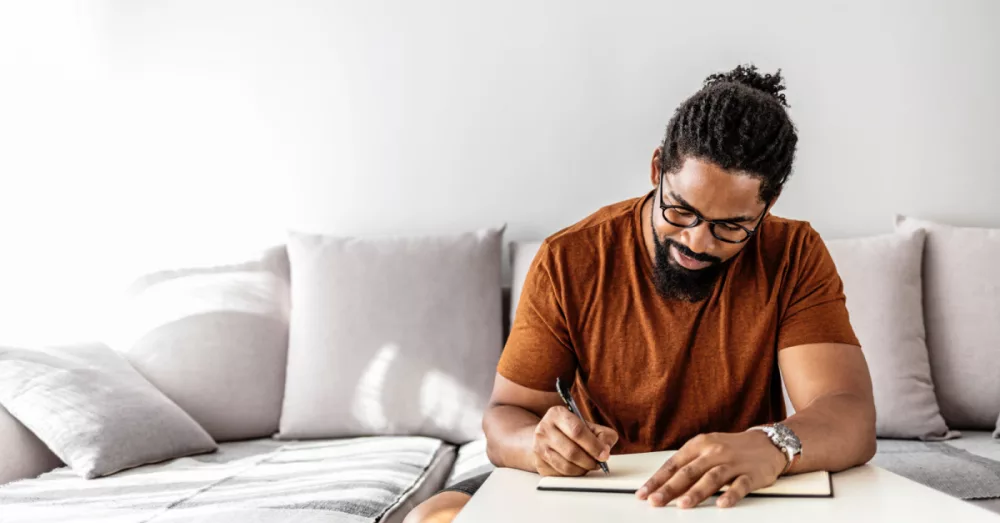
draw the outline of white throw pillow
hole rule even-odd
[[[216,450],[217,444],[195,421],[154,387],[113,350],[103,345],[88,345],[72,347],[36,349],[0,348],[0,403],[78,474],[88,479],[107,475],[137,466]]]
[[[843,282],[851,323],[860,342],[872,377],[877,416],[876,427],[877,436],[891,438],[917,438],[927,440],[947,439],[959,435],[949,429],[941,415],[936,398],[925,338],[922,301],[921,265],[925,236],[921,230],[869,237],[825,241]]]
[[[292,279],[292,306],[288,369],[279,436],[286,439],[345,437],[367,435],[425,435],[460,444],[481,436],[482,416],[491,392],[502,343],[500,252],[503,228],[456,235],[402,238],[344,238],[292,233],[288,245]]]
[[[135,368],[204,427],[219,442],[272,436],[277,431],[283,394],[288,339],[289,283],[287,254],[283,246],[267,250],[254,259],[231,265],[163,271],[142,277],[131,286],[116,326],[117,331],[109,344],[124,355]]]
[[[1000,272],[996,269],[1000,256],[1000,229],[957,227],[899,216],[896,220],[897,231],[925,229],[927,236],[923,262],[924,308],[930,363],[942,415],[952,428],[980,430],[994,429],[1000,409],[1000,285]]]

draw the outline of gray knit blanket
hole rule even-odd
[[[890,471],[953,496],[968,500],[1000,499],[1000,462],[983,457],[952,446],[945,442],[930,442],[891,440],[880,440],[878,442],[878,451],[871,463]]]

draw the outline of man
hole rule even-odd
[[[819,470],[838,471],[867,462],[875,453],[875,414],[869,371],[848,319],[841,279],[819,235],[806,223],[769,215],[791,171],[798,136],[788,116],[781,73],[761,75],[754,66],[707,77],[703,88],[679,106],[650,162],[650,194],[611,205],[544,241],[527,276],[484,423],[489,459],[496,465],[551,475],[583,475],[614,454],[679,449],[635,495],[657,507],[673,501],[682,509],[695,506],[729,483],[731,487],[714,502],[720,507],[731,507],[749,492],[773,483],[780,475]],[[413,511],[410,521],[446,521],[456,514],[485,476],[435,496]],[[565,408],[553,387],[557,377],[574,383],[573,393],[587,422],[582,422]],[[785,419],[781,374],[796,413]]]

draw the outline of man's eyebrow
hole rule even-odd
[[[757,217],[749,217],[741,215],[739,216],[729,218],[713,220],[713,221],[732,222],[745,222],[754,221]],[[697,209],[682,197],[671,190],[670,193],[671,197],[682,205],[701,214]]]

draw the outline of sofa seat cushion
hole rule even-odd
[[[372,437],[351,439],[296,442],[257,440],[222,444],[215,454],[182,458],[160,464],[149,465],[96,480],[85,481],[64,467],[35,478],[0,486],[0,511],[5,522],[88,521],[142,522],[155,518],[156,522],[320,522],[399,522],[411,508],[442,488],[455,458],[455,447],[434,439],[421,437]]]
[[[491,472],[495,467],[489,460],[486,450],[486,439],[476,439],[459,447],[456,459],[454,465],[445,485],[446,487],[450,487],[465,480],[484,474]]]

